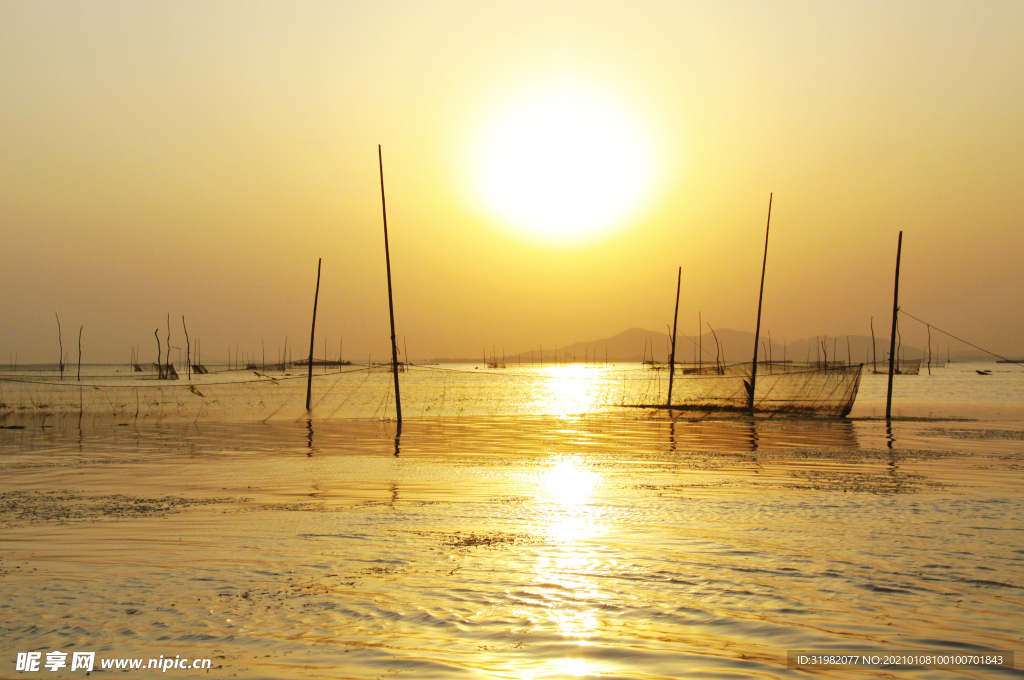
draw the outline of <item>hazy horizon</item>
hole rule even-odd
[[[885,4],[603,3],[275,4],[5,2],[0,7],[1,224],[0,364],[16,353],[20,364],[55,361],[59,313],[65,350],[75,357],[80,326],[85,362],[126,361],[133,346],[155,359],[154,328],[183,347],[182,314],[205,356],[223,358],[229,345],[256,355],[264,341],[269,358],[287,335],[295,359],[307,353],[317,258],[323,257],[316,354],[344,339],[345,358],[390,355],[377,151],[383,145],[397,328],[413,359],[478,355],[483,347],[555,346],[607,337],[631,327],[662,329],[671,322],[677,267],[683,267],[679,332],[693,336],[699,315],[715,327],[753,331],[769,192],[774,192],[762,330],[780,339],[868,334],[871,316],[879,336],[889,331],[897,232],[904,230],[900,306],[921,318],[1005,356],[1022,356],[1024,164],[1024,4],[1010,2]],[[601,210],[602,228],[558,237],[522,228],[522,217],[487,195],[485,158],[512,121],[534,115],[533,103],[560,91],[575,93],[562,112],[595,105],[611,123],[629,121],[617,153],[642,165],[633,193]],[[558,203],[563,154],[528,167],[554,195],[541,211],[566,224],[600,201],[602,192],[588,183],[593,201]],[[903,318],[903,344],[923,347],[925,327]],[[576,150],[597,154],[617,148],[600,134]]]

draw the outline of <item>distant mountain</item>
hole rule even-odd
[[[653,357],[656,362],[667,362],[669,351],[669,335],[665,332],[652,331],[640,328],[631,328],[608,338],[575,343],[562,347],[544,347],[542,356],[540,347],[504,355],[507,364],[534,362],[553,363],[557,361],[578,363],[607,361],[614,362],[639,362]],[[819,336],[782,343],[764,333],[760,339],[759,361],[769,357],[776,362],[786,360],[800,362],[826,359],[870,364],[876,357],[879,363],[886,362],[889,338],[876,337],[874,354],[870,337],[857,335],[833,337]],[[679,333],[676,350],[677,360],[684,363],[695,362],[700,353],[703,362],[748,362],[752,359],[754,333],[723,328],[707,332],[699,337]],[[919,348],[903,345],[899,354],[906,359],[925,359],[925,352]],[[432,361],[482,363],[482,357],[458,359],[436,359]]]
[[[801,362],[822,359],[846,361],[853,363],[871,363],[875,356],[879,362],[884,362],[888,351],[888,338],[876,338],[874,355],[871,350],[871,338],[857,335],[836,337],[820,336],[784,343],[779,342],[765,333],[760,338],[759,360],[768,357],[776,361],[787,360]],[[670,339],[668,333],[632,328],[609,338],[575,343],[558,349],[558,355],[562,361],[570,361],[574,356],[576,362],[603,361],[606,355],[609,361],[629,361],[638,362],[645,358],[661,362],[668,361]],[[704,362],[719,360],[731,362],[751,361],[753,354],[754,333],[724,328],[708,332],[699,337],[679,333],[676,350],[677,361],[694,362],[700,353]],[[922,359],[925,353],[921,349],[904,345],[899,351],[905,359]],[[544,350],[544,361],[555,359],[555,350]],[[539,356],[539,350],[534,350],[533,357]]]

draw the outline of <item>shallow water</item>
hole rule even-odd
[[[786,668],[786,650],[1019,648],[1024,600],[1023,493],[1024,425],[1013,417],[1020,375],[1008,377],[997,400],[975,400],[975,419],[949,419],[973,379],[965,373],[936,398],[905,376],[901,420],[877,421],[877,376],[867,376],[853,419],[751,418],[634,410],[587,415],[418,417],[407,421],[399,438],[391,420],[272,419],[262,423],[62,416],[5,421],[25,429],[0,429],[0,632],[4,653],[0,677],[12,677],[18,651],[96,651],[100,657],[211,657],[210,677],[281,678],[454,678],[907,677],[1017,677],[1014,670],[800,671]],[[65,668],[46,677],[82,676]]]

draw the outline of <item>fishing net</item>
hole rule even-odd
[[[391,366],[315,368],[310,411],[305,408],[307,376],[304,369],[262,373],[252,370],[212,371],[206,374],[179,372],[179,380],[158,379],[157,373],[93,369],[93,374],[77,380],[51,372],[17,372],[0,375],[0,420],[8,426],[22,421],[73,418],[112,418],[125,422],[176,420],[205,421],[239,421],[298,420],[311,416],[318,419],[392,419],[397,415]],[[665,407],[668,396],[668,370],[657,370],[638,364],[600,365],[575,364],[564,366],[515,366],[502,370],[489,370],[470,365],[402,367],[399,381],[404,418],[448,418],[464,416],[531,415],[570,415],[614,412],[637,407]],[[756,410],[842,416],[850,412],[859,387],[861,366],[824,368],[786,364],[759,365],[755,397]],[[673,380],[672,408],[744,409],[750,363],[730,365],[677,366]]]
[[[919,359],[913,359],[911,360],[903,359],[894,362],[894,373],[901,375],[918,375],[922,364],[923,360]],[[888,361],[881,361],[874,365],[873,373],[878,374],[888,374],[889,368]],[[938,366],[934,361],[932,367]]]
[[[859,388],[862,371],[861,365],[839,365],[819,366],[811,364],[775,363],[758,363],[754,402],[755,410],[761,412],[782,412],[837,416],[847,416],[852,408]],[[676,367],[672,382],[671,404],[673,408],[746,410],[748,403],[748,390],[751,374],[752,363],[685,365]],[[668,367],[648,371],[659,375],[655,390],[645,389],[644,393],[631,395],[632,400],[639,405],[668,405]]]

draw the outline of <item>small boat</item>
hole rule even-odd
[[[976,368],[976,373],[980,375],[991,375],[991,370],[977,370]]]

